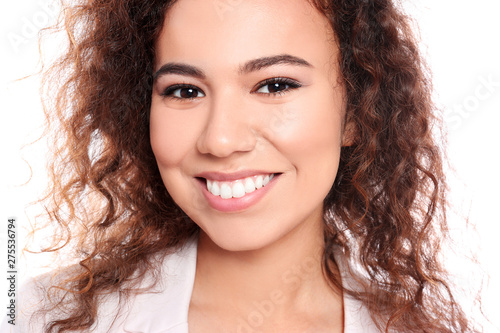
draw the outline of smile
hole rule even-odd
[[[275,174],[268,174],[266,175],[258,175],[235,180],[229,182],[227,181],[221,181],[206,179],[207,190],[215,196],[219,196],[223,199],[241,198],[248,194],[260,189],[267,185],[273,178]]]

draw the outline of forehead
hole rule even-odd
[[[227,63],[240,63],[245,60],[260,57],[286,53],[307,58],[318,65],[327,57],[336,51],[333,32],[326,17],[306,0],[179,0],[168,12],[160,35],[156,45],[157,66],[168,60],[193,60],[201,65],[217,58]]]

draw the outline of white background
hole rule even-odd
[[[474,1],[456,0],[413,0],[405,2],[409,13],[417,19],[423,41],[422,50],[426,56],[434,74],[435,98],[439,106],[446,114],[445,118],[448,126],[448,151],[450,160],[455,172],[449,173],[452,190],[453,210],[451,226],[457,238],[457,252],[469,246],[482,263],[482,268],[491,278],[484,284],[483,300],[484,310],[499,327],[497,300],[500,296],[499,242],[500,218],[498,213],[500,180],[498,173],[500,134],[500,22],[498,15],[500,8],[500,0],[478,0]],[[42,193],[46,183],[45,168],[46,149],[43,140],[30,145],[43,131],[43,120],[38,91],[38,80],[36,76],[20,81],[15,80],[36,72],[39,67],[36,31],[54,21],[56,16],[56,9],[49,0],[25,0],[1,4],[0,13],[0,127],[1,156],[0,163],[0,272],[7,272],[6,226],[8,217],[16,217],[18,226],[18,250],[24,246],[27,231],[38,207],[27,210],[27,204],[37,199]],[[22,257],[18,278],[23,280],[27,277],[43,271],[43,259]],[[454,272],[468,277],[469,266],[465,261],[450,255],[449,264]],[[4,273],[0,273],[0,309],[7,305],[7,282]],[[471,289],[478,283],[478,275],[472,275]],[[468,217],[471,227],[464,228],[464,217]],[[23,186],[30,178],[32,170],[31,182]],[[486,332],[494,330],[490,326]]]

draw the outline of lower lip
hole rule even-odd
[[[276,174],[270,181],[267,185],[250,193],[245,194],[245,196],[238,198],[224,199],[219,196],[216,196],[209,192],[206,186],[206,180],[198,181],[201,188],[203,194],[210,206],[216,210],[223,212],[236,212],[244,210],[258,203],[272,188],[281,174]]]

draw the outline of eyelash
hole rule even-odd
[[[161,96],[175,100],[185,101],[186,100],[191,100],[195,98],[197,97],[186,98],[183,98],[171,95],[176,91],[176,90],[181,89],[189,88],[202,92],[202,90],[193,85],[187,84],[176,84],[166,88],[161,94]]]
[[[302,86],[298,81],[289,78],[281,77],[274,78],[270,78],[260,82],[254,90],[251,92],[264,95],[281,96],[289,92]],[[196,86],[188,84],[176,84],[166,88],[161,94],[161,96],[175,100],[184,101],[189,101],[194,99],[198,97],[185,98],[174,96],[172,95],[176,90],[188,88],[196,90],[204,94],[204,92]],[[273,84],[283,84],[289,86],[285,89],[277,92],[261,93],[256,92],[266,86],[272,85]]]
[[[257,85],[257,89],[254,89],[254,91],[257,91],[266,86],[268,86],[274,84],[284,84],[289,86],[289,87],[283,90],[277,92],[263,93],[258,93],[261,94],[279,96],[283,95],[290,91],[301,87],[302,85],[297,81],[289,78],[281,77],[278,77],[274,78],[270,78],[265,80],[261,82]]]

